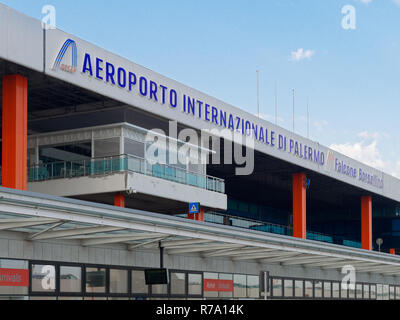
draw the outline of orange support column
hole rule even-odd
[[[362,249],[371,250],[372,250],[372,197],[370,196],[365,196],[361,197],[361,245]]]
[[[26,190],[27,186],[27,85],[27,78],[20,75],[7,75],[3,77],[2,120],[2,186],[15,189]]]
[[[197,216],[199,218],[196,220],[200,221],[203,221],[204,223],[204,212],[205,212],[204,208],[200,208],[200,211]]]
[[[195,214],[193,213],[188,213],[188,219],[195,220]]]
[[[114,195],[114,205],[120,207],[125,207],[125,196],[123,194],[119,193],[118,193]]]
[[[200,212],[198,213],[192,213],[188,212],[188,219],[199,221],[204,221],[204,212],[205,212],[204,208],[200,208]]]
[[[305,173],[294,173],[293,176],[293,182],[292,186],[293,196],[293,236],[299,238],[306,239],[306,190],[305,181],[306,177]]]

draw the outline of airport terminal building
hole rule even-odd
[[[61,30],[43,28],[41,22],[0,4],[0,70],[2,129],[0,207],[0,299],[348,299],[400,299],[400,257],[396,253],[400,248],[400,180],[328,148],[132,62]],[[168,269],[169,284],[148,284],[144,276],[161,268]],[[343,280],[349,270],[355,270],[355,287],[345,287]],[[376,239],[383,239],[378,247]]]

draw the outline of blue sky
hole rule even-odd
[[[310,138],[390,173],[400,176],[400,134],[399,130],[400,104],[400,0],[292,0],[244,1],[210,0],[195,1],[189,0],[149,1],[121,0],[115,1],[10,0],[1,2],[38,19],[43,19],[42,7],[48,3],[56,8],[56,27],[85,39],[151,69],[255,114],[257,113],[256,92],[256,69],[260,70],[260,107],[262,116],[273,121],[274,117],[274,82],[278,82],[278,109],[279,125],[292,130],[292,104],[291,89],[295,88],[296,132],[306,136],[306,100],[310,98]],[[342,8],[346,5],[352,5],[356,11],[356,30],[346,30],[342,28]]]

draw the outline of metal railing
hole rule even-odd
[[[291,226],[277,224],[256,220],[231,215],[218,212],[205,212],[204,217],[205,222],[228,225],[247,229],[284,235],[291,236],[293,235],[293,230]],[[329,243],[338,244],[345,246],[353,247],[357,248],[361,248],[361,243],[357,241],[351,240],[347,240],[313,231],[307,231],[306,235],[307,239]],[[187,218],[187,214],[179,214],[178,217]]]
[[[65,161],[46,163],[28,167],[28,181],[33,182],[55,179],[71,178],[98,175],[106,175],[118,172],[122,172],[126,171],[138,173],[192,186],[220,193],[225,193],[225,183],[223,179],[192,172],[178,167],[164,164],[152,164],[146,159],[130,155],[115,156],[100,158],[94,158],[87,160]]]

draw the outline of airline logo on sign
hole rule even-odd
[[[203,287],[204,291],[209,291],[228,292],[232,292],[233,290],[233,280],[228,280],[208,279],[204,279],[203,282],[204,282]]]
[[[192,202],[194,203],[189,203],[189,212],[190,214],[199,213],[200,211],[200,206],[199,202]]]
[[[75,73],[77,69],[77,48],[75,40],[67,39],[64,43],[59,52],[51,69],[55,71],[59,69],[63,71],[71,73]],[[67,60],[67,58],[70,58],[70,64],[63,63],[63,60]],[[69,57],[66,56],[69,55]]]
[[[29,270],[23,269],[12,269],[0,268],[0,286],[22,286],[27,287],[29,284]]]

